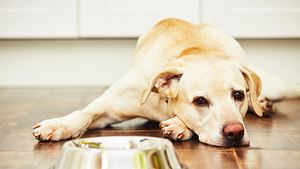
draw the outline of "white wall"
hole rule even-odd
[[[0,87],[23,86],[90,86],[109,85],[121,77],[127,71],[130,59],[133,53],[135,47],[136,39],[91,39],[87,40],[0,40]],[[288,80],[300,83],[300,50],[300,39],[280,40],[272,39],[274,40],[239,40],[241,44],[244,48],[249,59],[254,64],[275,75]]]
[[[136,40],[132,39],[133,40],[18,40],[0,41],[0,86],[76,86],[99,85],[108,85],[120,78],[127,71],[130,58],[132,55]]]

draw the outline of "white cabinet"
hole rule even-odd
[[[75,0],[0,0],[0,38],[73,38],[77,36],[77,1]]]
[[[114,0],[0,0],[0,38],[15,38],[19,39],[24,38],[107,38],[114,37],[120,38],[129,37],[137,37],[149,29],[160,20],[169,17],[173,17],[185,19],[195,23],[206,22],[214,25],[228,32],[232,35],[238,38],[300,38],[300,0],[213,0]]]
[[[170,17],[175,17],[185,19],[194,22],[199,22],[200,18],[200,5],[199,0],[190,0],[186,1],[180,0],[82,0],[80,4],[80,27],[81,37],[136,37],[149,29],[157,22],[162,19]]]
[[[203,21],[215,25],[220,28],[228,32],[232,35],[239,38],[300,38],[300,1],[298,0],[237,0],[203,0]]]

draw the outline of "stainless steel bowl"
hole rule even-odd
[[[171,142],[167,139],[151,137],[129,136],[114,136],[110,137],[100,137],[79,139],[66,142],[63,146],[62,156],[54,169],[182,169],[182,167],[178,160]]]

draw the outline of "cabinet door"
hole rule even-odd
[[[76,6],[77,4],[76,0],[0,0],[0,38],[63,38],[76,37],[77,31]]]
[[[231,34],[236,37],[243,38],[293,38],[300,37],[300,0],[231,0],[203,0],[203,21],[217,26],[225,30]]]
[[[185,19],[194,22],[199,22],[200,18],[199,4],[199,0],[190,0],[186,1],[180,0],[81,0],[80,29],[80,33],[82,37],[136,37],[152,27],[155,23],[162,19],[170,17],[175,17]]]

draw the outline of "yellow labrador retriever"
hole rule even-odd
[[[138,40],[136,49],[129,72],[120,80],[112,86],[101,96],[89,104],[86,108],[74,112],[66,116],[42,121],[34,126],[33,134],[39,141],[54,141],[78,137],[84,132],[89,129],[102,128],[111,124],[137,117],[142,117],[161,122],[160,126],[165,136],[177,140],[187,140],[191,138],[194,131],[198,136],[200,142],[217,146],[230,146],[249,145],[249,139],[243,121],[249,106],[258,116],[263,116],[263,112],[272,110],[268,100],[273,100],[300,96],[300,87],[293,85],[289,85],[251,67],[244,61],[244,52],[236,40],[212,26],[203,24],[197,25],[178,19],[167,19],[160,22]]]

